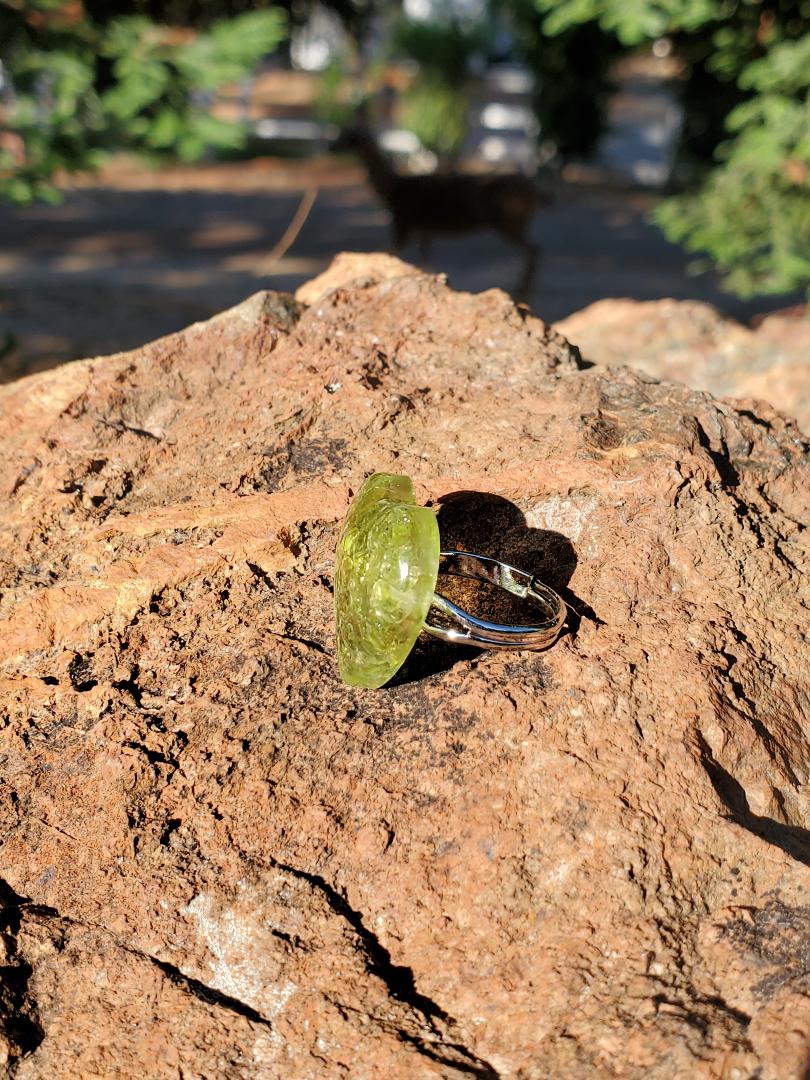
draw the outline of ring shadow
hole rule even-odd
[[[507,499],[493,494],[472,491],[458,491],[439,498],[438,520],[442,550],[464,550],[494,558],[536,575],[542,582],[554,589],[569,608],[563,634],[576,635],[582,618],[601,624],[592,608],[577,597],[567,586],[578,563],[576,553],[569,539],[559,532],[529,527],[520,508]],[[532,621],[531,605],[497,587],[439,574],[440,592],[475,616],[510,624]],[[457,663],[481,657],[483,650],[471,646],[455,645],[422,632],[405,663],[385,687],[392,688],[448,670]]]

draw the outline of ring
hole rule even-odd
[[[422,630],[445,641],[489,649],[539,649],[549,647],[559,635],[566,618],[566,605],[559,595],[531,574],[496,559],[464,551],[442,551],[436,514],[432,509],[416,505],[413,483],[407,476],[379,473],[368,477],[350,506],[337,545],[334,590],[338,665],[341,677],[349,685],[370,688],[382,687],[401,668]],[[481,580],[537,606],[544,617],[528,625],[499,624],[476,617],[435,591],[439,573]],[[426,621],[432,608],[442,617],[442,622]]]

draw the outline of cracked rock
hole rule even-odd
[[[810,863],[807,447],[794,423],[767,406],[741,408],[624,368],[583,368],[576,347],[497,291],[470,297],[394,259],[346,257],[294,299],[265,292],[211,320],[127,354],[78,362],[0,388],[5,450],[0,467],[0,700],[1,1029],[7,1071],[18,1080],[78,1080],[89,1076],[267,1078],[572,1078],[800,1080],[808,1064]],[[370,471],[409,472],[421,500],[436,507],[443,541],[533,570],[568,602],[567,633],[546,653],[483,653],[421,640],[402,672],[382,691],[350,690],[336,676],[331,594],[334,544],[351,495]],[[518,619],[485,590],[452,593],[476,611]]]
[[[664,380],[679,381],[721,397],[739,399],[738,407],[759,413],[763,401],[796,418],[803,432],[810,432],[810,308],[805,306],[772,313],[751,329],[725,316],[710,305],[699,301],[603,299],[565,318],[555,328],[578,344],[586,360],[602,364],[630,364]]]

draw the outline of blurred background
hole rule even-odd
[[[483,227],[436,235],[428,251],[415,233],[400,254],[466,290],[506,288],[548,321],[556,321],[597,360],[631,360],[657,352],[668,356],[658,373],[691,379],[681,353],[692,344],[703,375],[692,380],[723,394],[740,390],[734,364],[760,389],[787,376],[794,413],[805,409],[810,359],[807,307],[810,264],[810,0],[374,0],[212,0],[0,0],[0,381],[68,360],[130,348],[219,311],[259,288],[291,289],[323,270],[337,252],[392,250],[391,215],[368,148],[378,150],[377,167],[453,185],[457,177],[518,173],[531,180],[542,196],[522,238],[541,250],[537,266],[527,280],[520,246]],[[341,130],[363,127],[368,152],[333,149]],[[616,304],[605,309],[606,298],[694,300],[715,305]],[[766,330],[758,336],[726,323],[728,317]]]

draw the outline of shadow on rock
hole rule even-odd
[[[725,806],[731,819],[736,823],[756,836],[777,847],[801,863],[810,866],[810,830],[794,825],[787,825],[752,812],[744,787],[717,761],[705,740],[699,734],[699,746],[702,763],[717,794]]]
[[[596,613],[567,587],[577,564],[577,556],[569,539],[559,532],[529,527],[521,510],[512,502],[500,496],[472,491],[461,491],[446,495],[439,500],[438,522],[443,550],[464,550],[495,558],[535,574],[562,597],[569,609],[564,633],[575,635],[583,617],[600,624]],[[531,622],[537,609],[498,588],[481,582],[439,574],[439,591],[474,615],[493,621],[507,623]],[[459,662],[474,660],[482,655],[481,649],[456,645],[422,634],[405,664],[387,686],[394,687],[446,671]]]

